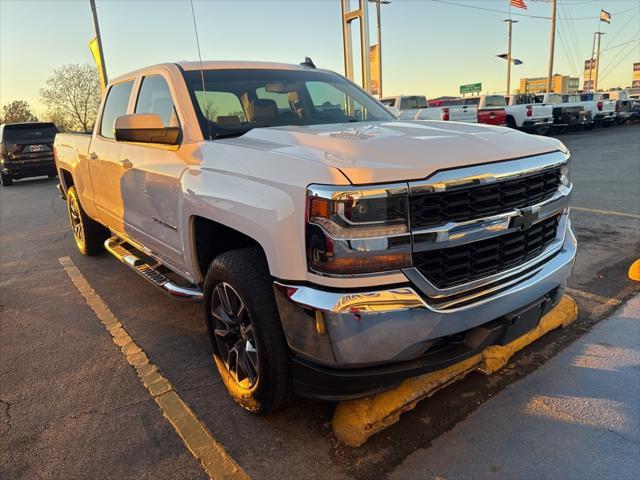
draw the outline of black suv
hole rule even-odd
[[[16,123],[0,125],[0,177],[2,186],[11,186],[14,179],[47,175],[54,178],[57,174],[53,151],[53,142],[58,130],[53,123]]]

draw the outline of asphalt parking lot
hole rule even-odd
[[[627,269],[640,255],[640,123],[559,136],[572,152],[572,179],[574,183],[572,222],[579,244],[577,263],[569,287],[580,308],[579,319],[567,329],[553,332],[516,355],[504,370],[488,378],[475,373],[422,402],[397,423],[356,450],[340,444],[331,435],[332,404],[299,399],[284,411],[267,417],[253,417],[240,410],[227,395],[213,364],[200,305],[181,304],[169,299],[110,256],[84,257],[76,251],[68,224],[65,205],[54,188],[58,180],[40,179],[22,181],[0,191],[0,478],[206,478],[202,468],[190,454],[67,275],[58,259],[68,256],[141,347],[234,460],[251,476],[258,479],[283,478],[406,478],[407,468],[420,468],[425,459],[410,456],[416,452],[447,452],[447,460],[464,464],[466,450],[447,448],[447,434],[493,397],[509,400],[502,389],[538,370],[640,290],[639,285],[627,279]],[[496,437],[504,426],[494,420],[489,436]],[[507,472],[495,470],[496,478],[515,478]],[[458,469],[447,478],[465,477]],[[511,455],[522,457],[522,450],[514,449]]]

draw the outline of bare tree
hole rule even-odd
[[[31,111],[30,105],[26,101],[20,100],[16,100],[7,104],[2,107],[2,114],[0,117],[0,123],[15,123],[37,121],[37,119]]]
[[[46,83],[46,87],[40,90],[41,100],[48,108],[47,116],[56,119],[66,128],[80,130],[87,132],[91,130],[95,120],[100,101],[100,88],[98,74],[96,68],[88,64],[69,64],[56,68]]]

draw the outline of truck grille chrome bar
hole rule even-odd
[[[572,188],[565,175],[564,167],[569,157],[560,151],[548,154],[481,166],[440,172],[424,181],[410,183],[410,204],[413,267],[402,270],[434,307],[443,310],[491,295],[530,276],[562,248],[568,222],[568,207]]]

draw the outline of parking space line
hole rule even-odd
[[[577,296],[603,304],[614,305],[619,305],[623,302],[618,299],[609,297],[605,297],[600,295],[585,291],[568,287],[566,288],[566,292],[572,295]]]
[[[594,209],[582,207],[577,207],[572,205],[570,208],[573,210],[581,211],[600,214],[607,215],[621,216],[624,217],[636,219],[640,219],[640,215],[606,210]]]
[[[194,457],[199,461],[207,474],[215,480],[220,479],[246,480],[251,479],[230,456],[173,388],[170,383],[149,360],[144,351],[133,339],[97,293],[92,288],[84,276],[69,257],[60,257],[59,261],[80,293],[108,332],[129,364],[133,366],[141,381],[159,406],[163,414],[169,421]]]

